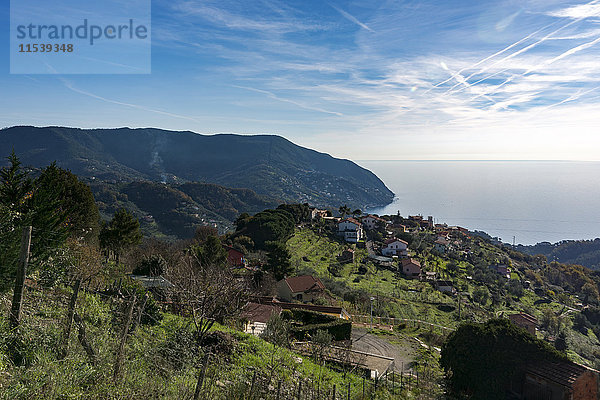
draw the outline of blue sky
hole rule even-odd
[[[143,75],[9,75],[9,2],[2,2],[0,42],[4,56],[0,68],[0,127],[20,124],[89,127],[154,127],[210,133],[271,133],[281,135],[299,144],[350,159],[551,159],[600,160],[600,0],[591,2],[540,0],[498,1],[248,1],[176,1],[152,0],[152,74]]]

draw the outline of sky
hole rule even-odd
[[[509,0],[479,1],[364,1],[260,0],[254,1],[206,0],[152,0],[152,45],[151,74],[89,74],[9,74],[9,1],[0,6],[0,112],[0,127],[17,125],[95,127],[154,127],[203,133],[279,134],[298,144],[344,158],[370,160],[600,160],[600,1]]]

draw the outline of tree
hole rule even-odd
[[[66,170],[60,168],[54,163],[44,169],[36,182],[39,191],[56,192],[59,200],[59,211],[65,214],[66,222],[65,220],[66,227],[72,237],[81,237],[88,240],[91,240],[97,237],[99,228],[99,212],[90,187],[79,180],[77,176]]]
[[[288,322],[279,315],[274,312],[269,319],[266,326],[265,330],[261,333],[260,337],[263,339],[280,347],[289,347],[290,335],[290,323]]]
[[[598,302],[599,294],[597,286],[589,282],[584,284],[581,290],[583,295],[585,296],[585,299],[586,303],[596,303]]]
[[[201,262],[194,252],[190,252],[182,261],[171,267],[168,278],[175,286],[174,295],[192,316],[193,322],[196,329],[196,338],[200,344],[215,323],[223,323],[227,319],[235,318],[247,300],[248,291],[243,281],[239,280],[234,273],[233,269],[224,262],[213,263]]]
[[[567,360],[566,356],[543,341],[536,338],[523,329],[516,326],[506,319],[493,319],[483,324],[468,323],[462,325],[450,335],[442,347],[440,364],[445,370],[450,392],[460,398],[468,398],[476,400],[498,400],[506,398],[506,391],[511,381],[517,374],[521,374],[528,363]]]
[[[218,236],[210,235],[206,239],[202,244],[192,249],[193,253],[198,263],[203,266],[214,265],[220,265],[225,263],[227,258],[227,252],[224,248]]]
[[[209,236],[218,236],[218,229],[212,226],[205,225],[201,225],[196,228],[194,238],[197,242],[201,243],[205,241]]]
[[[34,187],[33,182],[26,171],[22,169],[20,160],[13,151],[7,158],[10,166],[0,169],[0,203],[7,207],[14,212],[19,213],[24,213],[28,212],[29,200]]]
[[[241,231],[246,225],[251,218],[252,218],[248,213],[244,212],[239,215],[235,221],[236,229],[237,231]]]
[[[67,213],[61,209],[60,187],[45,187],[40,180],[32,180],[27,172],[21,167],[21,163],[14,151],[8,158],[9,166],[0,169],[0,206],[2,210],[0,230],[0,291],[4,291],[10,287],[14,278],[20,242],[20,233],[25,226],[33,226],[29,270],[32,271],[46,264],[47,260],[61,252],[68,236],[65,222]]]
[[[489,291],[483,286],[478,286],[473,292],[473,300],[478,303],[484,305],[486,304],[489,298]]]
[[[558,336],[555,340],[554,344],[555,348],[559,351],[564,351],[568,348],[566,335],[564,331],[561,331]]]
[[[341,215],[342,219],[343,218],[347,215],[351,214],[351,209],[346,205],[342,205],[344,206],[340,206],[339,210],[338,210]]]
[[[148,257],[143,259],[139,264],[133,271],[133,274],[138,275],[155,276],[153,277],[164,275],[167,271],[167,263],[164,258],[160,255],[152,255]]]
[[[295,227],[295,221],[293,216],[288,211],[281,209],[275,210],[265,210],[244,221],[242,229],[236,231],[236,236],[246,235],[250,237],[254,243],[257,249],[264,249],[267,241],[285,241],[293,234]]]
[[[267,242],[268,258],[267,267],[266,269],[278,280],[283,279],[287,275],[292,272],[292,267],[290,261],[290,254],[285,244],[281,242]]]
[[[510,280],[508,283],[507,288],[508,292],[512,295],[519,298],[523,296],[524,294],[524,290],[522,285],[520,281],[516,280]]]
[[[361,215],[362,214],[362,210],[359,209],[355,209],[352,213],[353,217],[355,217],[355,218]]]
[[[139,221],[125,209],[121,209],[116,212],[111,221],[103,225],[99,237],[101,247],[113,252],[118,262],[121,252],[134,246],[140,244],[142,237]]]
[[[254,243],[250,237],[242,235],[237,237],[233,240],[233,247],[244,253],[248,253],[248,252],[253,250],[254,246]]]
[[[310,221],[311,217],[311,212],[308,204],[282,204],[277,207],[278,210],[284,210],[288,212],[292,215],[294,219],[297,224]]]

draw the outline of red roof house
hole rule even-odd
[[[309,275],[301,275],[303,276],[291,277],[283,279],[277,283],[277,289],[278,297],[286,301],[297,300],[305,302],[309,302],[318,297],[321,297],[325,291],[325,287],[319,279]]]

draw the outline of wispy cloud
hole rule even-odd
[[[77,88],[72,82],[64,78],[59,77],[60,82],[68,89],[76,93],[104,102],[126,107],[161,115],[181,119],[183,119],[195,122],[201,122],[195,118],[183,115],[161,110],[147,107],[142,105],[124,102],[108,98],[92,93],[88,91]]]
[[[292,104],[301,108],[308,110],[316,111],[320,112],[339,116],[343,116],[343,114],[338,112],[332,111],[327,110],[322,108],[316,107],[297,101],[283,98],[269,91],[255,88],[236,85],[233,86],[236,87],[247,90],[259,93],[264,94],[273,99],[278,101],[287,103]]]

